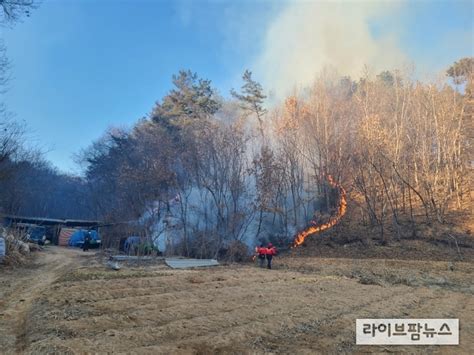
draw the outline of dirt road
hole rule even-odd
[[[474,335],[473,264],[440,262],[306,258],[276,258],[275,270],[259,269],[252,265],[227,265],[203,270],[172,270],[163,265],[149,267],[123,268],[119,271],[107,270],[94,257],[63,249],[53,248],[39,256],[41,260],[39,267],[1,275],[0,281],[2,296],[0,326],[0,345],[4,353],[31,353],[58,352],[62,353],[107,352],[182,354],[234,353],[352,353],[407,351],[414,353],[474,353],[473,343]],[[355,318],[461,318],[461,346],[427,347],[372,347],[355,345]]]
[[[63,275],[85,262],[93,255],[92,253],[82,254],[77,250],[62,248],[51,246],[48,251],[41,254],[34,263],[25,268],[1,270],[0,279],[0,346],[1,352],[21,352],[26,348],[25,337],[26,337],[27,321],[31,308],[40,297],[46,292],[53,282]]]

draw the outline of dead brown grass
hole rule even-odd
[[[461,345],[457,347],[397,347],[396,351],[469,354],[474,332],[473,264],[468,262],[327,258],[292,256],[276,257],[274,270],[259,269],[254,264],[235,264],[199,270],[172,270],[163,265],[124,269],[117,272],[109,272],[89,257],[79,254],[74,258],[65,259],[57,255],[48,262],[58,262],[56,269],[44,268],[43,282],[36,282],[33,274],[19,274],[16,279],[6,278],[13,288],[29,281],[36,290],[23,308],[21,327],[9,333],[6,329],[18,320],[14,315],[0,320],[0,330],[12,337],[0,343],[7,352],[45,353],[49,352],[72,353],[208,354],[213,353],[231,354],[238,353],[359,353],[388,351],[383,347],[361,347],[354,344],[354,326],[356,318],[384,317],[417,318],[461,318]],[[11,312],[16,303],[0,305],[0,313]],[[58,265],[72,259],[73,264],[65,268]]]

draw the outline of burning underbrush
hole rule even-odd
[[[353,191],[349,195],[341,185],[336,183],[330,175],[327,180],[339,201],[332,213],[321,221],[313,220],[309,227],[296,235],[291,252],[292,256],[338,257],[359,259],[373,258],[413,260],[439,260],[456,262],[474,259],[474,240],[472,236],[473,225],[471,212],[467,207],[455,212],[447,213],[443,222],[427,219],[422,207],[414,205],[410,217],[398,216],[397,220],[390,216],[375,223],[360,218],[361,195]],[[383,229],[379,228],[382,223]]]
[[[310,235],[322,232],[334,226],[339,222],[346,212],[347,208],[347,202],[346,193],[345,189],[341,185],[334,181],[331,175],[328,175],[328,185],[333,189],[337,190],[339,194],[339,201],[334,214],[330,216],[329,220],[323,223],[318,223],[318,221],[312,220],[309,227],[297,234],[293,243],[293,247],[299,246],[304,243],[305,239]]]
[[[316,235],[308,240],[300,247],[291,250],[291,255],[297,258],[301,257],[328,258],[375,259],[423,260],[456,262],[474,260],[474,241],[471,236],[464,231],[450,228],[442,229],[419,225],[417,234],[414,238],[409,225],[398,240],[396,233],[387,232],[387,241],[382,242],[376,232],[364,225],[356,224],[347,219],[323,234]]]

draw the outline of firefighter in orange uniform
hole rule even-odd
[[[259,267],[263,268],[264,266],[266,255],[267,250],[266,249],[263,244],[261,244],[255,248],[255,252],[256,251],[259,263]]]
[[[273,245],[272,243],[269,243],[266,249],[267,268],[270,269],[272,268],[272,260],[273,256],[277,254],[277,250]]]

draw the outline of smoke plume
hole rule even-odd
[[[254,67],[265,85],[277,97],[281,97],[296,87],[305,87],[311,84],[318,72],[326,66],[333,67],[342,75],[349,75],[355,78],[359,78],[365,65],[375,71],[397,67],[406,60],[397,43],[396,31],[381,27],[380,21],[396,14],[402,3],[349,1],[337,2],[322,1],[314,2],[292,1],[270,24],[265,36],[263,49],[257,59]]]

